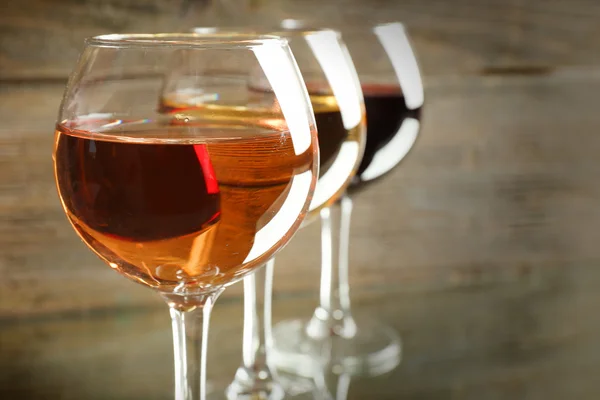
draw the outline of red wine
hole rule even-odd
[[[356,175],[349,189],[355,189],[370,181],[374,180],[386,174],[402,160],[414,142],[410,140],[418,133],[421,108],[413,110],[407,108],[403,94],[398,86],[386,85],[364,85],[363,90],[367,119],[367,137],[364,155]],[[397,135],[405,135],[410,136],[405,140]]]

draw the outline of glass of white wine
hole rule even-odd
[[[235,28],[236,32],[258,32],[274,34],[287,40],[306,84],[317,127],[320,158],[320,170],[316,189],[311,202],[306,223],[329,215],[331,206],[339,199],[351,182],[360,163],[364,149],[366,124],[364,102],[357,74],[339,32],[329,29],[291,29],[269,32],[265,29]],[[285,396],[284,389],[272,365],[271,310],[271,300],[274,261],[270,260],[266,266],[244,280],[244,322],[242,364],[238,369],[234,379],[225,392],[228,399],[261,398],[277,399]],[[262,102],[264,92],[269,90],[258,75],[249,81],[249,86],[256,97],[251,107],[256,110],[262,110],[271,106]],[[189,107],[199,106],[204,100],[197,96],[189,96],[196,91],[189,85],[178,90],[168,89]],[[222,29],[211,27],[202,27],[194,30],[200,35],[210,32],[226,33]],[[293,386],[284,385],[286,390],[297,391],[311,389],[308,385],[299,386],[295,381]],[[179,77],[186,74],[181,68],[174,68],[173,74]],[[319,371],[310,359],[306,359],[311,371]]]

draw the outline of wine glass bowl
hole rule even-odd
[[[238,104],[226,104],[219,110],[210,102],[192,109],[179,108],[169,113],[155,111],[162,90],[143,100],[139,95],[161,87],[165,75],[137,80],[121,75],[80,80],[72,97],[67,96],[63,107],[87,112],[61,119],[56,131],[55,160],[56,181],[67,216],[85,243],[114,269],[132,279],[165,292],[181,290],[183,286],[211,288],[231,284],[272,256],[291,236],[302,219],[313,176],[316,151],[310,140],[295,140],[279,107],[264,115],[247,108],[242,95]],[[212,76],[211,93],[247,92],[245,77],[218,79]],[[105,104],[95,111],[93,102],[81,103],[88,93],[95,95],[111,86],[118,105]],[[127,45],[147,42],[145,38],[120,39]],[[185,46],[186,41],[174,36],[169,44]],[[120,105],[126,98],[135,105],[124,110]],[[280,104],[271,92],[268,97],[272,104]],[[280,228],[279,236],[272,236],[272,228]],[[102,44],[113,41],[102,37],[98,42]],[[165,53],[177,51],[161,46]],[[284,225],[275,225],[288,217]]]
[[[275,33],[287,39],[298,63],[309,93],[319,134],[320,168],[319,178],[306,223],[311,221],[311,217],[318,216],[321,210],[334,204],[346,190],[358,168],[364,152],[366,123],[363,97],[354,66],[339,32],[329,29],[314,29],[302,28],[278,31]]]
[[[352,194],[357,189],[386,175],[399,165],[413,147],[420,131],[421,112],[424,100],[423,86],[419,68],[404,26],[399,23],[387,23],[377,25],[369,29],[352,28],[344,31],[344,37],[354,58],[362,88],[367,112],[367,138],[365,152],[360,166],[349,190]],[[375,37],[380,46],[372,46]],[[368,45],[369,51],[364,50]]]
[[[89,39],[66,88],[55,133],[54,162],[56,183],[60,199],[69,221],[85,244],[115,271],[162,294],[170,307],[173,322],[176,369],[176,398],[180,400],[205,399],[205,354],[208,319],[212,305],[222,290],[262,265],[290,240],[308,211],[318,172],[318,152],[315,123],[307,91],[286,41],[274,36],[219,34],[153,34],[107,35]],[[172,86],[203,99],[192,107],[170,106],[168,102]],[[258,96],[268,109],[253,109],[256,93],[250,93],[251,76],[259,76],[268,89]],[[174,60],[184,66],[185,74],[173,74]]]

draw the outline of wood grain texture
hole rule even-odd
[[[478,284],[513,281],[570,263],[599,262],[600,254],[595,238],[600,219],[597,206],[600,201],[600,165],[597,160],[600,142],[596,127],[600,125],[595,99],[600,87],[600,75],[565,72],[536,77],[499,77],[429,78],[420,139],[405,161],[387,177],[356,197],[352,224],[351,277],[354,292],[391,288],[414,291],[435,287],[467,287]],[[0,117],[10,129],[0,132],[0,272],[0,317],[118,307],[160,306],[160,301],[149,290],[127,281],[102,264],[78,239],[63,215],[54,188],[51,159],[53,122],[62,90],[62,85],[6,85],[0,92]],[[299,232],[293,242],[277,257],[276,292],[287,295],[317,292],[319,255],[318,224],[314,224]],[[240,296],[241,286],[236,284],[224,297]],[[22,119],[23,110],[30,110],[31,119]]]
[[[273,24],[284,18],[306,18],[327,23],[401,20],[407,24],[425,74],[488,73],[521,73],[577,65],[596,65],[600,60],[599,29],[600,5],[593,0],[449,0],[333,0],[325,2],[318,0],[264,0],[260,2],[248,0],[228,0],[214,1],[207,7],[202,7],[200,1],[186,0],[113,0],[109,1],[91,0],[83,2],[68,0],[23,0],[3,3],[0,18],[0,80],[40,79],[64,79],[72,68],[86,36],[115,32],[186,31],[195,26],[226,26],[250,24]]]
[[[446,400],[487,400],[508,399],[531,400],[598,399],[600,383],[595,377],[600,370],[600,354],[597,350],[597,338],[600,333],[600,318],[598,314],[600,273],[596,265],[581,263],[545,268],[534,276],[524,276],[511,282],[472,285],[470,289],[454,288],[407,293],[400,290],[363,294],[354,299],[355,315],[366,314],[384,319],[401,333],[403,341],[403,361],[393,372],[377,377],[351,379],[348,400],[394,400],[411,399]],[[35,321],[2,322],[0,328],[0,398],[52,399],[172,399],[172,351],[167,310],[160,309],[155,311],[98,313],[68,317],[51,317]],[[230,381],[240,361],[242,303],[221,301],[215,307],[210,336],[208,377],[214,386],[221,387]],[[279,298],[274,303],[275,320],[308,316],[314,305],[313,297]]]

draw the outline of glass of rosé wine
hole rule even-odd
[[[216,33],[203,35],[187,34],[110,34],[88,39],[67,85],[56,125],[53,158],[57,189],[65,214],[82,241],[108,266],[121,275],[156,291],[167,302],[172,320],[175,366],[175,399],[180,400],[206,399],[206,355],[210,313],[222,290],[261,267],[290,240],[308,212],[318,176],[319,162],[316,125],[309,94],[286,40],[276,36]],[[181,93],[193,81],[195,98],[203,100],[194,108],[184,107],[164,93]],[[258,92],[251,82],[261,82]],[[175,64],[181,75],[173,74]]]

